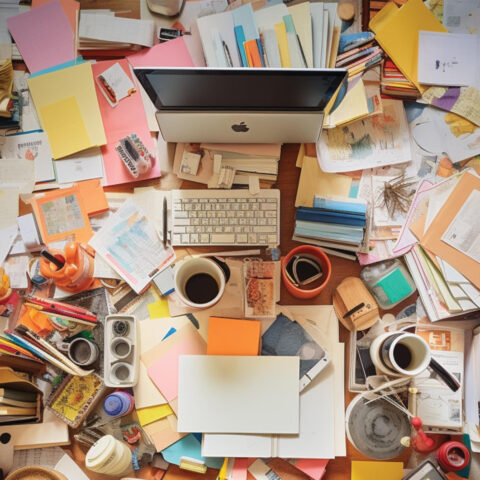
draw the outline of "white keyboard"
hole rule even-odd
[[[172,246],[185,246],[196,245],[200,246],[215,245],[276,246],[280,243],[280,190],[265,189],[256,195],[251,195],[248,190],[210,190],[172,190]]]

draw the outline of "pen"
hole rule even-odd
[[[51,262],[59,269],[63,268],[63,267],[65,263],[62,261],[58,259],[53,255],[45,248],[41,250],[40,254],[45,258]]]
[[[95,316],[92,312],[84,308],[69,304],[57,301],[47,298],[46,299],[33,296],[26,296],[25,300],[31,303],[35,303],[39,305],[54,308],[59,308],[73,312],[81,314]]]
[[[222,43],[226,58],[228,67],[233,67],[232,61],[229,50],[228,46],[224,40],[222,38]]]
[[[62,316],[67,317],[73,320],[83,320],[92,323],[98,323],[97,318],[93,316],[82,314],[75,312],[70,311],[57,308],[52,308],[45,306],[39,305],[32,303],[25,302],[24,305],[49,314],[57,315],[57,314]]]
[[[168,219],[168,208],[166,195],[163,200],[163,244],[164,248],[167,248],[167,239]]]

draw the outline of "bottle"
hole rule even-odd
[[[94,270],[94,263],[93,258],[82,246],[79,242],[68,242],[63,251],[59,250],[50,250],[51,256],[55,257],[53,260],[57,259],[57,262],[53,262],[47,258],[41,258],[40,263],[40,271],[41,275],[47,278],[52,278],[56,286],[66,291],[73,293],[78,293],[90,288],[94,280],[93,274]],[[63,261],[63,266],[59,266],[54,263],[61,265]]]
[[[103,404],[103,408],[106,414],[111,416],[120,417],[127,415],[133,411],[134,405],[134,397],[126,391],[116,391],[106,397]]]

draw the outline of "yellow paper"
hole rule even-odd
[[[324,127],[327,128],[332,128],[365,116],[370,113],[368,107],[365,88],[362,80],[360,79],[354,87],[349,90],[340,104],[327,118]]]
[[[352,461],[351,476],[351,480],[368,480],[377,479],[400,480],[403,478],[403,462],[387,462],[365,461]]]
[[[159,405],[135,410],[136,411],[139,422],[142,427],[149,424],[162,419],[174,413],[168,404]]]
[[[43,113],[45,107],[69,98],[74,97],[77,103],[81,118],[88,135],[90,142],[90,146],[100,146],[106,144],[106,139],[102,120],[95,90],[91,64],[87,62],[67,68],[28,79],[28,84],[36,109],[39,114],[40,126],[49,133],[47,129]],[[77,153],[74,149],[69,153]]]
[[[162,297],[161,299],[148,305],[147,306],[151,319],[170,317],[170,314],[168,306],[168,302],[166,298]]]
[[[313,206],[314,195],[334,195],[348,197],[352,181],[351,177],[335,173],[326,173],[321,170],[318,164],[318,161],[316,157],[303,156],[303,163],[298,186],[295,207],[304,206],[309,207]]]
[[[77,101],[74,97],[69,97],[57,102],[46,105],[40,109],[40,114],[43,119],[43,125],[47,133],[52,153],[54,159],[58,159],[79,151],[89,148],[92,145],[85,126]]]
[[[275,24],[275,29],[278,43],[281,62],[282,68],[289,68],[291,67],[287,36],[285,23],[281,23]]]
[[[418,45],[419,31],[448,32],[421,0],[409,0],[399,9],[394,2],[389,2],[370,22],[369,27],[376,33],[376,40],[405,76],[423,93],[427,87],[418,83]]]
[[[303,159],[305,155],[305,144],[301,143],[300,146],[298,154],[297,153],[296,167],[301,168],[302,168],[303,163]]]
[[[312,28],[312,23],[310,9],[310,2],[303,2],[296,5],[289,6],[288,9],[293,21],[295,29],[298,35],[302,49],[304,53],[308,68],[313,68],[313,51]]]

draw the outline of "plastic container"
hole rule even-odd
[[[95,472],[120,477],[132,471],[132,453],[127,444],[118,440],[111,435],[105,435],[98,440],[88,451],[85,460],[85,464],[88,469]]]
[[[123,391],[118,391],[111,394],[106,397],[103,404],[103,408],[106,414],[113,417],[121,417],[127,415],[133,411],[134,405],[134,399],[132,395],[127,392]]]
[[[282,266],[281,270],[283,283],[291,295],[297,298],[304,299],[309,299],[318,295],[325,287],[329,281],[331,276],[331,264],[326,254],[319,247],[308,245],[300,245],[289,252],[282,261]],[[322,276],[316,281],[311,284],[302,287],[294,285],[289,279],[286,272],[286,268],[291,258],[295,255],[303,255],[301,254],[311,255],[317,260],[322,270]]]
[[[416,291],[416,285],[404,265],[398,259],[394,259],[370,265],[362,269],[360,276],[364,283],[373,295],[381,308],[384,310],[389,310]]]

